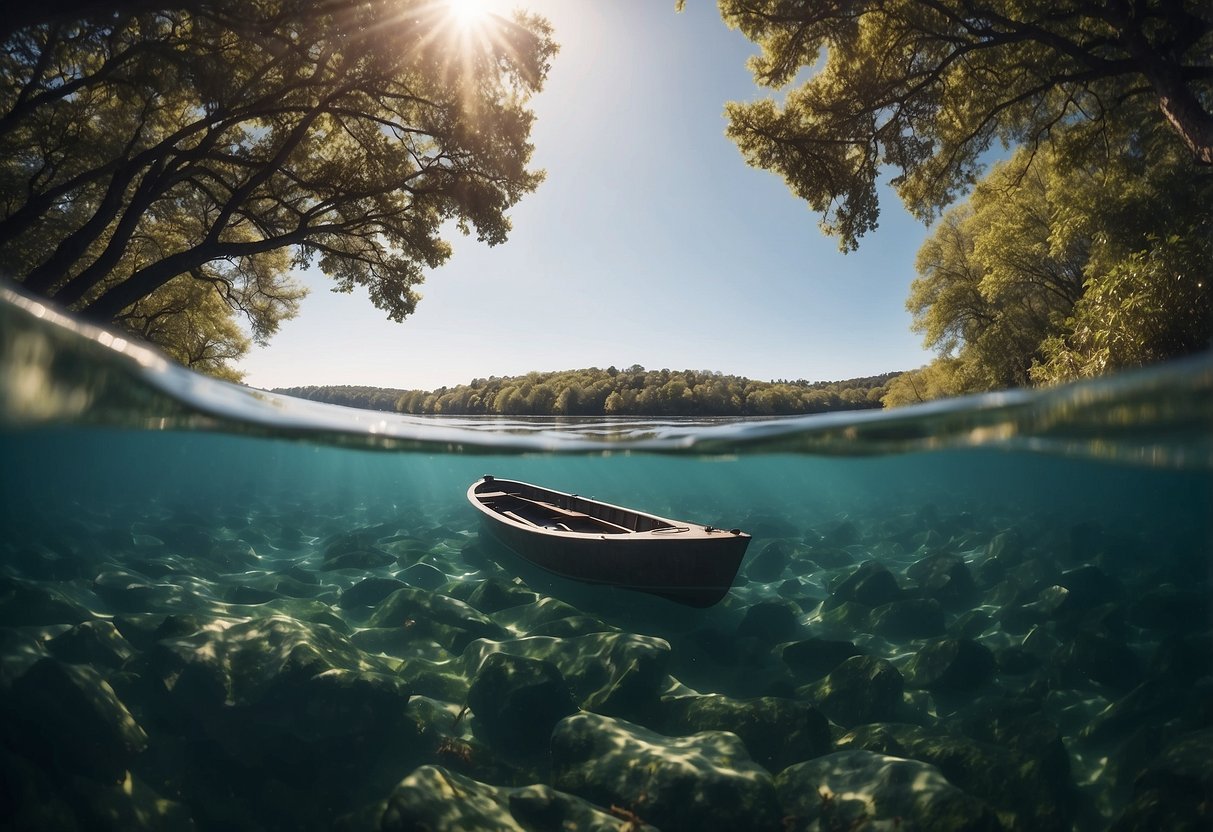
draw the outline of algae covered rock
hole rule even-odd
[[[894,719],[901,706],[904,688],[904,681],[899,671],[888,661],[868,656],[858,656],[847,659],[819,682],[798,689],[798,693],[812,699],[827,717],[845,727]]]
[[[380,602],[366,623],[369,627],[380,628],[415,626],[419,623],[432,623],[451,628],[461,634],[448,639],[449,643],[444,645],[451,649],[461,650],[471,641],[482,638],[500,639],[509,636],[508,631],[463,601],[426,590],[413,587],[405,587],[397,590]]]
[[[781,578],[790,561],[793,549],[791,543],[785,540],[774,540],[769,543],[757,554],[749,558],[745,566],[745,573],[750,580],[766,583],[772,582]]]
[[[940,691],[967,691],[980,687],[993,679],[997,669],[996,659],[989,649],[973,640],[945,638],[924,645],[913,658],[905,670],[909,686]]]
[[[998,810],[1008,827],[1025,832],[1063,832],[1072,828],[1074,787],[1065,764],[1059,766],[1052,750],[1045,749],[1022,751],[953,734],[936,733],[915,725],[886,723],[862,725],[839,738],[835,746],[841,750],[863,750],[921,761],[935,767],[954,785]]]
[[[860,750],[838,752],[792,766],[780,773],[775,782],[780,802],[785,814],[785,830],[894,829],[904,826],[914,829],[950,832],[997,832],[1003,828],[991,807],[951,784],[937,768],[922,762]]]
[[[450,771],[440,766],[427,765],[416,769],[397,786],[386,803],[377,828],[383,832],[415,832],[419,830],[442,830],[446,832],[541,832],[545,830],[573,829],[600,832],[653,830],[646,825],[634,823],[606,812],[577,797],[553,789],[545,785],[532,785],[516,788],[492,786]]]
[[[907,571],[907,576],[916,582],[924,596],[936,600],[942,605],[950,609],[961,609],[970,603],[977,593],[977,586],[964,560],[958,556],[943,554],[933,554],[911,565]]]
[[[560,671],[551,662],[499,653],[489,656],[482,664],[468,691],[468,704],[476,717],[476,729],[491,743],[507,751],[530,754],[546,751],[552,728],[563,718],[577,711],[577,706]]]
[[[741,740],[732,733],[711,731],[674,739],[630,723],[594,714],[575,714],[558,723],[552,735],[552,762],[556,788],[578,795],[601,806],[620,806],[666,832],[722,832],[736,830],[778,830],[780,816],[771,775],[751,760]]]
[[[832,602],[849,601],[872,607],[899,600],[903,594],[894,576],[884,565],[877,561],[866,561],[846,577],[831,588]]]
[[[407,586],[405,582],[395,578],[371,577],[358,582],[341,593],[338,603],[341,609],[349,610],[377,605],[394,592]]]
[[[60,775],[82,775],[101,783],[112,784],[123,780],[134,759],[147,746],[147,735],[108,683],[89,666],[67,664],[52,658],[42,658],[16,678],[0,699],[5,715],[0,732],[7,746]]]
[[[135,649],[109,621],[96,620],[83,622],[51,640],[47,645],[48,650],[60,660],[74,664],[91,664],[112,668],[118,668],[136,653]]]
[[[500,642],[476,641],[469,645],[462,658],[466,673],[474,676],[490,655],[500,652],[552,662],[567,681],[575,699],[582,708],[606,715],[647,721],[656,715],[661,695],[670,685],[668,670],[671,646],[663,639],[626,633],[594,633],[570,638],[557,638],[541,636],[505,640]]]
[[[794,637],[800,627],[801,608],[789,601],[764,601],[750,606],[738,626],[737,635],[743,637],[750,637],[774,643],[788,640]]]
[[[89,611],[53,588],[42,587],[10,578],[0,578],[0,626],[19,626],[81,623],[93,617]]]
[[[509,582],[495,577],[490,577],[478,583],[465,600],[472,606],[486,614],[491,614],[508,608],[532,604],[539,600],[539,595],[520,583]]]
[[[740,700],[719,695],[668,697],[662,701],[663,732],[678,736],[707,731],[729,731],[738,735],[745,745],[752,759],[772,772],[777,772],[789,765],[828,753],[832,746],[828,720],[814,707],[799,701],[774,697]]]
[[[1213,827],[1213,758],[1209,752],[1213,745],[1213,728],[1183,734],[1168,745],[1141,770],[1134,783],[1134,798],[1113,827],[1115,831],[1166,829],[1201,830]]]
[[[851,657],[862,655],[862,651],[849,641],[812,638],[786,644],[781,649],[781,659],[797,677],[805,681],[813,681],[823,677]]]
[[[943,635],[945,631],[945,617],[939,602],[933,599],[906,599],[883,604],[873,610],[871,618],[873,632],[891,639],[917,639]]]

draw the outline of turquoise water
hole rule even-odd
[[[1144,829],[1209,827],[1213,731],[1213,511],[1213,361],[1199,361],[1040,394],[1013,393],[897,412],[749,422],[413,420],[294,401],[195,377],[140,349],[7,293],[0,303],[0,694],[0,825],[12,828],[217,829],[545,829],[554,828],[769,829]],[[754,537],[730,595],[714,608],[699,611],[622,590],[553,581],[482,539],[464,491],[485,472],[541,484],[674,518],[746,530]]]

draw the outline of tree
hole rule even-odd
[[[1213,164],[1213,12],[1204,0],[1135,0],[1024,2],[1016,0],[841,0],[819,4],[794,0],[720,0],[723,18],[763,48],[750,65],[757,83],[774,89],[790,84],[806,69],[815,71],[779,104],[770,99],[728,105],[729,133],[751,165],[775,171],[822,217],[822,229],[838,237],[843,250],[857,248],[859,238],[876,227],[879,211],[876,187],[883,166],[895,168],[894,188],[911,212],[926,221],[973,186],[983,169],[982,157],[995,141],[1037,150],[1076,123],[1108,130],[1144,113],[1143,101],[1154,106],[1147,118],[1167,125],[1187,148],[1188,158],[1201,165]]]
[[[1106,131],[1100,153],[1084,137],[1072,135],[1026,160],[1027,148],[993,170],[966,203],[949,210],[920,251],[908,306],[926,345],[941,353],[937,362],[890,385],[886,406],[942,395],[1069,380],[1151,363],[1208,348],[1213,331],[1213,168],[1193,168],[1184,148],[1169,131],[1157,128]]]
[[[510,226],[505,212],[543,179],[527,167],[531,154],[529,97],[542,86],[554,48],[548,24],[537,18],[497,19],[478,34],[457,28],[440,6],[420,0],[213,0],[149,11],[141,1],[117,5],[114,13],[30,25],[9,35],[0,63],[0,253],[26,287],[99,321],[131,321],[133,307],[177,279],[194,279],[212,287],[229,308],[247,314],[257,338],[272,332],[272,318],[291,315],[300,294],[287,270],[315,262],[341,292],[364,286],[374,304],[398,322],[414,311],[424,271],[444,263],[451,251],[438,232],[448,222],[492,245],[504,241]]]

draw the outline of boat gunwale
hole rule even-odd
[[[687,521],[679,521],[577,494],[567,493],[521,481],[498,478],[480,478],[469,487],[467,494],[469,501],[487,517],[532,534],[566,538],[574,540],[643,541],[668,539],[673,540],[722,540],[722,534],[732,539],[749,538],[749,534]],[[580,500],[656,522],[665,527],[641,531],[628,530],[617,534],[600,531],[588,532],[548,528],[521,522],[485,504],[476,492],[478,488],[487,483],[512,484],[564,498]],[[533,503],[537,501],[518,495],[509,495]],[[608,522],[590,515],[586,515],[599,522]]]

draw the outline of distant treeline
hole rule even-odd
[[[822,382],[780,380],[765,382],[708,371],[647,370],[638,364],[620,371],[614,367],[551,372],[533,372],[523,376],[474,379],[470,384],[428,391],[356,386],[312,386],[275,389],[275,393],[353,407],[421,415],[557,415],[580,416],[625,415],[648,416],[747,416],[808,414],[837,410],[879,408],[888,383],[901,374],[897,372],[842,381]]]

